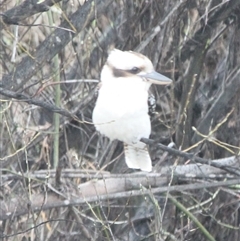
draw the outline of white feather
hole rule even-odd
[[[145,56],[130,51],[128,52],[124,52],[116,49],[111,52],[101,73],[101,84],[97,101],[92,116],[94,125],[99,132],[112,140],[116,139],[125,143],[125,156],[126,162],[129,168],[140,169],[144,171],[151,171],[152,167],[151,160],[145,144],[140,142],[140,138],[149,138],[151,128],[150,119],[148,113],[148,92],[151,82],[139,76],[139,74],[150,73],[154,70],[151,61]],[[115,76],[113,71],[114,69],[118,71],[126,71],[126,73],[123,77]],[[138,67],[141,72],[135,75],[128,72],[134,67]]]
[[[138,141],[143,137],[148,138],[150,134],[151,130],[150,121],[148,114],[148,106],[147,102],[148,94],[147,89],[143,82],[137,83],[135,82],[139,82],[138,77],[134,80],[129,81],[127,89],[123,82],[126,82],[125,78],[119,78],[111,83],[105,84],[103,83],[99,91],[99,94],[93,114],[93,122],[97,130],[104,135],[108,137],[112,140],[117,139],[124,142],[128,144],[132,144]]]
[[[152,164],[151,159],[148,152],[147,147],[145,146],[142,148],[135,147],[132,145],[130,145],[124,144],[125,158],[126,164],[127,164],[129,168],[138,169],[142,169],[140,170],[150,172],[152,169]]]

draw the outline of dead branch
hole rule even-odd
[[[35,15],[35,14],[44,12],[49,10],[50,7],[59,2],[61,2],[61,0],[57,0],[53,1],[51,0],[47,0],[40,4],[38,0],[31,1],[33,0],[25,0],[24,2],[12,8],[5,12],[1,13],[0,26],[0,32],[4,26],[4,24],[12,24],[17,25],[21,24],[20,22],[29,17]]]
[[[60,207],[75,206],[88,203],[95,202],[105,201],[113,199],[121,198],[125,198],[152,194],[170,192],[177,191],[195,190],[205,188],[227,186],[239,184],[239,179],[235,179],[226,181],[207,183],[181,185],[171,186],[165,186],[156,188],[146,189],[142,189],[143,185],[140,183],[134,187],[135,190],[129,190],[129,180],[126,179],[124,184],[121,184],[121,188],[116,189],[114,188],[121,183],[117,182],[116,185],[112,186],[111,182],[105,182],[104,180],[96,181],[91,181],[88,183],[79,186],[80,194],[76,197],[74,193],[72,197],[68,197],[63,193],[59,198],[59,196],[50,192],[48,193],[33,195],[31,205],[23,196],[22,200],[18,199],[14,199],[7,203],[1,201],[1,207],[0,220],[5,220],[27,214],[29,212],[29,208],[34,212],[43,211],[48,209]],[[96,189],[99,185],[103,187],[102,192]],[[148,186],[152,183],[146,178],[144,178]],[[163,183],[167,180],[164,178],[159,178],[160,182]],[[64,197],[65,196],[64,200],[60,197]],[[117,180],[122,182],[122,180]],[[27,205],[29,203],[30,207]]]
[[[50,61],[55,55],[71,41],[74,36],[70,33],[66,34],[66,31],[62,29],[56,29],[52,34],[45,39],[37,49],[33,55],[35,57],[29,56],[25,57],[17,66],[15,70],[12,73],[4,75],[2,79],[2,85],[9,88],[13,87],[13,90],[19,90],[22,86],[28,82],[30,78],[36,74],[44,65],[45,63]],[[103,1],[98,1],[93,6],[92,1],[87,1],[84,5],[79,7],[77,11],[71,16],[70,16],[68,21],[64,21],[60,27],[63,28],[69,28],[73,30],[77,34],[89,23],[95,18],[96,10],[99,15],[111,1],[109,0],[105,0]],[[69,21],[71,24],[69,27]]]

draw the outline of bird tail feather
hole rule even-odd
[[[140,148],[130,145],[124,144],[124,148],[125,158],[126,163],[129,168],[137,169],[141,169],[142,171],[146,171],[150,172],[152,169],[152,162],[150,157],[146,146],[142,147],[144,148]]]

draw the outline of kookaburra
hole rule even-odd
[[[150,118],[148,114],[148,92],[151,84],[156,84],[163,85],[170,84],[172,80],[154,71],[153,65],[151,61],[143,55],[132,51],[121,51],[117,49],[113,49],[110,53],[101,73],[101,83],[96,104],[92,116],[93,122],[97,130],[111,140],[121,140],[124,144],[125,162],[129,168],[140,169],[143,171],[152,171],[152,163],[146,145],[139,140],[142,138],[149,138],[151,130]]]

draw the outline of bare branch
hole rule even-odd
[[[69,43],[74,36],[70,33],[66,34],[66,32],[62,29],[56,29],[51,35],[47,37],[37,49],[35,53],[33,54],[34,58],[30,56],[25,57],[17,66],[15,70],[11,73],[3,76],[2,81],[2,85],[9,88],[13,87],[14,90],[18,90],[33,76],[43,67],[45,63],[50,61],[59,51]],[[79,7],[77,11],[70,17],[68,21],[64,21],[60,27],[66,28],[70,28],[74,27],[75,34],[77,34],[88,24],[95,18],[95,13],[100,14],[111,1],[109,0],[102,1],[87,1],[84,5]],[[69,27],[69,22],[72,24]]]
[[[4,24],[12,24],[17,25],[22,21],[27,18],[38,13],[44,12],[48,11],[50,7],[59,2],[61,2],[61,0],[53,0],[55,1],[50,0],[42,1],[42,3],[39,3],[39,0],[25,0],[24,2],[12,8],[5,12],[1,13],[0,26],[0,32],[4,26]]]
[[[240,170],[238,170],[234,167],[235,168],[230,167],[217,163],[213,162],[212,160],[208,160],[198,157],[193,153],[188,153],[184,152],[171,148],[170,148],[159,143],[156,143],[156,141],[150,139],[144,138],[142,138],[141,141],[149,145],[155,145],[162,150],[169,152],[172,155],[181,157],[185,159],[186,160],[191,160],[199,163],[208,165],[222,169],[230,173],[235,175],[240,176]]]
[[[171,186],[167,186],[143,190],[137,190],[125,191],[119,187],[118,191],[114,190],[101,180],[100,182],[104,185],[105,192],[101,194],[98,193],[98,190],[94,189],[89,189],[89,186],[84,185],[79,187],[80,191],[82,187],[85,195],[89,191],[94,191],[85,196],[81,194],[77,197],[63,200],[54,194],[48,193],[46,200],[45,194],[32,195],[32,203],[30,208],[35,212],[46,210],[53,208],[79,205],[94,202],[105,201],[113,199],[122,198],[126,198],[136,196],[140,196],[144,195],[177,191],[195,190],[200,189],[212,187],[228,186],[232,185],[239,184],[239,179],[234,179],[232,180],[224,181],[208,183],[204,183],[196,184],[198,183],[183,185]],[[0,220],[6,220],[11,218],[20,216],[28,213],[29,211],[25,200],[15,200],[10,201],[7,205],[7,210],[1,210]],[[141,183],[138,183],[138,188],[136,185],[135,189],[141,189]],[[6,208],[6,204],[1,201],[1,206]],[[96,187],[97,183],[92,182],[92,186]]]

